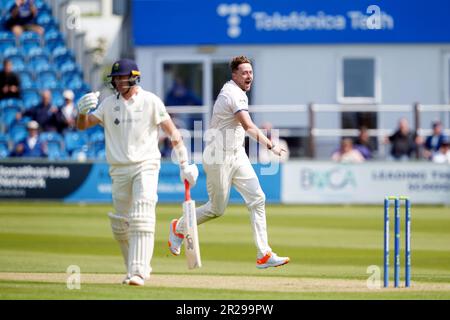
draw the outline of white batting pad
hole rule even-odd
[[[118,242],[124,259],[125,265],[128,269],[129,242],[129,236],[128,232],[129,230],[129,226],[128,219],[124,216],[114,214],[109,211],[108,216],[110,219],[112,232],[114,237]]]
[[[155,221],[155,203],[148,201],[136,201],[133,205],[132,211],[129,218],[130,247],[129,256],[129,264],[128,271],[131,276],[138,275],[145,279],[149,278],[151,271],[150,262],[153,254]]]

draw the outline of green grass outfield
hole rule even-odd
[[[298,299],[450,299],[450,208],[434,206],[412,206],[412,289],[367,289],[368,267],[374,265],[382,270],[383,216],[382,202],[379,206],[291,206],[280,205],[267,207],[268,232],[271,246],[278,254],[290,256],[291,262],[283,267],[264,270],[255,269],[255,251],[248,212],[244,206],[229,206],[223,217],[199,226],[203,268],[192,271],[187,270],[184,256],[173,257],[167,249],[168,223],[179,214],[181,205],[158,204],[155,248],[152,262],[153,274],[145,287],[128,287],[119,284],[125,272],[118,246],[112,238],[106,213],[111,209],[111,205],[73,205],[57,203],[12,202],[0,202],[0,299]],[[75,264],[81,268],[81,289],[69,290],[66,285],[66,268]],[[402,257],[402,280],[404,262]],[[404,233],[402,227],[402,246]]]

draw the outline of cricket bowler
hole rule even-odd
[[[161,99],[152,93],[144,90],[139,85],[140,73],[135,61],[123,59],[114,63],[110,74],[111,84],[116,93],[104,99],[97,109],[91,113],[88,113],[97,107],[99,93],[88,93],[81,98],[78,105],[77,129],[83,130],[98,124],[105,128],[106,159],[110,167],[109,171],[112,181],[112,193],[114,213],[109,213],[113,236],[118,242],[128,271],[123,284],[142,286],[150,276],[154,243],[155,221],[155,209],[157,201],[157,187],[161,156],[158,146],[158,130],[160,126],[170,138],[180,166],[180,178],[183,183],[186,179],[191,186],[195,185],[198,175],[198,170],[195,164],[188,164],[188,154],[179,132],[171,120]]]
[[[240,56],[232,59],[230,66],[233,78],[224,85],[215,102],[209,131],[211,136],[203,153],[203,165],[206,175],[209,200],[206,204],[196,209],[197,224],[201,224],[223,215],[228,203],[231,186],[234,186],[243,198],[250,213],[252,228],[257,251],[256,267],[261,269],[280,266],[289,262],[289,257],[280,257],[274,253],[268,243],[265,208],[265,196],[255,172],[245,151],[244,145],[245,133],[278,156],[285,152],[281,147],[272,143],[252,121],[248,112],[248,99],[246,92],[250,90],[253,79],[253,71],[251,62],[246,56]],[[181,218],[172,220],[169,229],[169,248],[173,255],[179,255],[185,232],[185,223],[183,215]]]

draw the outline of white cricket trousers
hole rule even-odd
[[[211,147],[206,147],[203,158],[203,167],[205,171],[207,180],[207,188],[209,200],[206,204],[196,209],[197,224],[200,224],[223,215],[228,204],[231,188],[232,185],[241,194],[250,213],[251,223],[255,243],[257,250],[257,259],[261,258],[266,254],[271,251],[268,241],[266,222],[265,205],[265,195],[261,187],[257,176],[247,156],[243,147],[236,150],[225,153],[217,158],[221,161],[211,161],[211,153],[215,153]],[[184,223],[183,218],[179,218],[181,223],[177,223],[177,232],[184,233]]]
[[[145,279],[149,278],[152,269],[150,263],[152,258],[154,245],[155,219],[155,209],[157,201],[157,188],[160,165],[160,161],[153,161],[130,165],[111,166],[109,171],[112,181],[112,188],[113,204],[116,216],[124,218],[125,223],[120,227],[115,229],[112,221],[113,233],[120,246],[124,258],[128,276],[138,275]]]

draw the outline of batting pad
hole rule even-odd
[[[130,247],[129,256],[129,263],[128,272],[130,276],[138,275],[145,279],[146,279],[150,276],[151,270],[150,262],[153,254],[155,222],[155,203],[150,201],[135,201],[132,211],[129,218]]]
[[[125,265],[128,269],[129,242],[129,226],[128,219],[124,216],[114,214],[110,212],[108,214],[109,220],[110,218],[112,232],[114,237],[118,242],[124,259]]]

